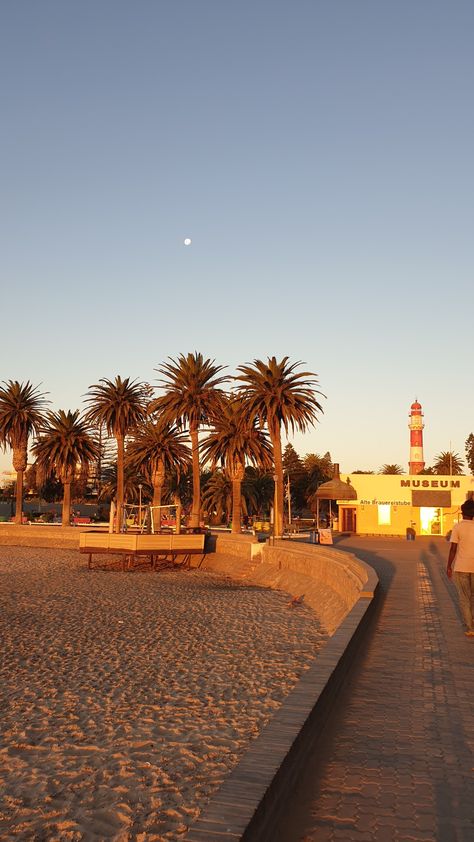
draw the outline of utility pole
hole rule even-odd
[[[290,526],[291,524],[292,517],[291,514],[291,497],[290,480],[290,476],[288,472],[287,477],[286,492],[287,496],[288,506],[288,522]]]

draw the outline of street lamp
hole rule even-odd
[[[290,527],[291,525],[292,516],[291,509],[291,495],[290,480],[290,476],[288,472],[287,477],[286,489],[288,508],[288,523]]]
[[[142,490],[143,486],[141,482],[138,486],[139,492],[139,517],[138,519],[139,527],[141,530],[142,516]]]
[[[277,512],[278,501],[277,490],[278,477],[276,473],[273,475],[274,485],[274,490],[273,513],[273,538],[281,536],[277,535],[277,529],[279,528]]]

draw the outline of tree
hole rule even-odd
[[[15,523],[22,524],[23,488],[23,478],[27,465],[28,440],[31,434],[37,434],[40,430],[47,401],[44,393],[39,392],[39,387],[35,387],[28,381],[21,383],[17,381],[7,380],[0,388],[0,445],[5,450],[7,446],[13,450],[13,467],[16,472],[16,500]]]
[[[68,526],[70,522],[71,492],[71,485],[77,474],[79,468],[88,469],[90,464],[97,458],[98,449],[88,424],[80,418],[79,411],[66,411],[60,410],[56,412],[47,412],[45,421],[42,426],[40,436],[33,446],[32,451],[40,468],[47,470],[50,475],[54,472],[63,485],[62,526]]]
[[[156,412],[163,417],[164,422],[175,425],[181,430],[188,428],[191,441],[193,485],[193,497],[190,527],[198,527],[200,522],[200,487],[199,430],[202,425],[208,425],[220,412],[223,405],[223,391],[218,387],[229,378],[219,375],[224,366],[216,365],[214,360],[204,359],[202,354],[196,352],[181,355],[176,359],[169,357],[167,362],[156,370],[165,377],[159,380],[165,393],[150,403],[149,412]]]
[[[297,362],[290,365],[286,356],[279,363],[275,357],[270,357],[266,363],[258,358],[251,363],[238,367],[239,375],[236,379],[240,382],[239,391],[246,403],[249,415],[258,419],[261,426],[267,425],[273,449],[276,490],[275,494],[274,535],[281,535],[283,530],[283,503],[284,499],[281,430],[282,426],[286,433],[298,431],[304,432],[316,422],[318,412],[322,412],[322,408],[315,396],[320,393],[316,388],[318,382],[314,373],[305,371],[299,372],[295,370],[303,363]]]
[[[233,505],[233,494],[232,483],[228,475],[223,471],[218,469],[213,471],[206,484],[202,496],[202,503],[203,507],[208,513],[211,520],[214,516],[218,523],[228,522]]]
[[[146,404],[149,394],[148,387],[144,384],[126,378],[122,380],[120,376],[116,376],[114,381],[104,378],[96,384],[90,386],[86,401],[90,408],[87,412],[86,419],[88,423],[104,425],[108,435],[115,438],[117,446],[117,500],[116,531],[121,532],[124,497],[124,465],[125,439],[146,417]]]
[[[317,489],[321,484],[330,480],[333,476],[333,465],[330,453],[328,451],[322,456],[312,453],[306,454],[303,460],[303,464],[308,476],[307,486],[306,490],[307,498],[313,496]]]
[[[160,506],[162,502],[162,491],[166,474],[173,469],[177,472],[178,480],[181,473],[185,473],[191,468],[191,458],[186,436],[180,432],[178,428],[159,416],[154,419],[149,419],[144,426],[137,431],[127,447],[126,462],[133,469],[142,473],[151,483],[153,487],[152,506]]]
[[[465,443],[466,462],[467,462],[471,474],[474,474],[474,437],[473,433],[470,433]]]
[[[64,493],[63,485],[56,477],[55,473],[53,471],[53,475],[44,479],[38,487],[38,490],[40,499],[48,503],[59,502],[63,499]]]
[[[433,470],[436,475],[458,475],[463,473],[463,461],[458,454],[452,451],[445,451],[447,452],[442,452],[437,456],[433,465]]]
[[[257,426],[256,418],[249,415],[245,404],[240,397],[234,395],[224,399],[220,414],[215,416],[212,423],[212,430],[202,443],[203,461],[211,461],[213,466],[220,464],[225,470],[227,476],[232,484],[232,533],[241,533],[242,483],[244,478],[246,461],[260,467],[269,469],[273,463],[271,447],[266,433]]]
[[[247,466],[245,470],[245,474],[242,486],[242,493],[246,503],[247,512],[258,517],[258,518],[263,519],[269,515],[270,509],[274,501],[274,482],[272,474],[261,469]]]
[[[379,469],[379,474],[386,475],[403,475],[403,469],[400,465],[396,464],[385,464]]]
[[[186,514],[190,512],[192,507],[193,493],[192,472],[184,473],[178,473],[174,468],[166,474],[163,489],[163,499],[165,504],[174,505],[180,505]],[[201,473],[200,482],[201,483],[203,478]]]
[[[132,503],[137,503],[140,497],[138,484],[142,484],[142,502],[151,502],[153,491],[152,485],[147,481],[145,477],[125,463],[124,470],[124,499]],[[106,464],[103,468],[102,475],[102,481],[100,494],[98,499],[104,502],[109,502],[117,498],[117,460]]]
[[[287,443],[282,457],[284,476],[286,477],[285,486],[285,498],[287,499],[288,486],[290,491],[292,511],[300,511],[305,507],[307,494],[308,474],[302,460],[291,443]]]

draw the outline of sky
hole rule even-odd
[[[197,350],[235,374],[238,365],[273,356],[304,362],[302,369],[317,373],[323,411],[314,429],[290,439],[300,454],[329,452],[342,471],[375,470],[390,462],[408,469],[410,404],[417,398],[423,406],[425,463],[449,448],[464,456],[465,441],[474,428],[474,395],[469,365],[473,315],[474,5],[471,0],[399,0],[395,3],[372,0],[142,0],[4,0],[0,5],[0,246],[1,334],[0,380],[28,380],[50,394],[51,409],[79,409],[90,384],[118,375],[157,384],[159,366],[169,358]],[[10,468],[10,453],[0,455],[0,468]]]

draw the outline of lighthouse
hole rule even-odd
[[[423,431],[424,425],[422,420],[423,416],[421,404],[416,400],[411,406],[409,426],[410,432],[410,447],[409,474],[417,474],[423,470],[425,464],[423,457]]]

